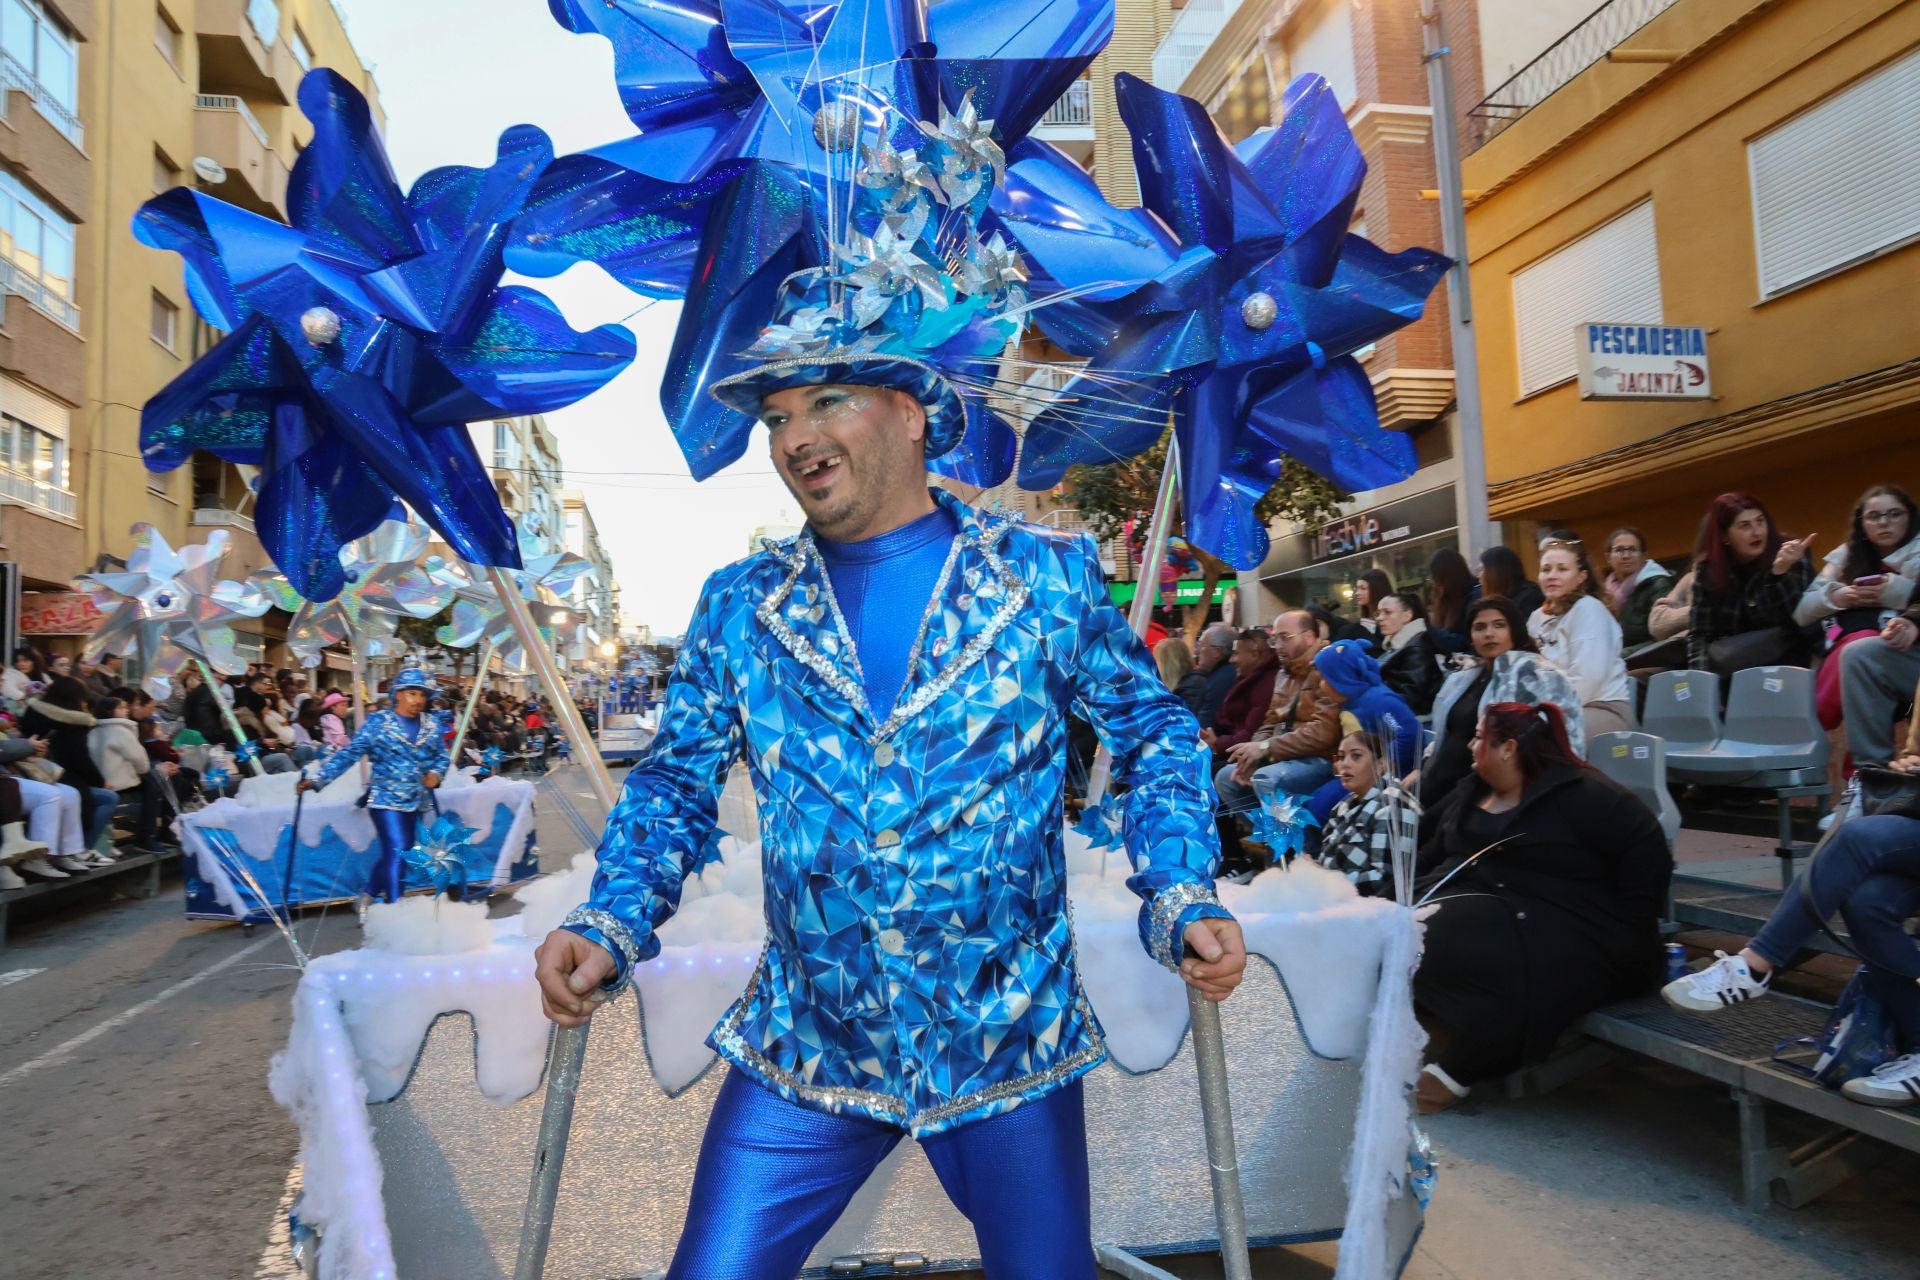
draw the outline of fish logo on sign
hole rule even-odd
[[[1712,398],[1705,329],[1698,327],[1633,324],[1584,323],[1576,327],[1579,387],[1582,399],[1651,399],[1684,400]]]

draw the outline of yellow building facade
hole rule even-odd
[[[1529,553],[1537,524],[1565,524],[1592,543],[1620,524],[1641,526],[1656,557],[1677,568],[1691,554],[1698,522],[1712,496],[1734,488],[1754,493],[1789,531],[1818,534],[1818,554],[1845,539],[1852,500],[1872,482],[1920,485],[1920,245],[1920,3],[1910,0],[1676,0],[1625,38],[1575,27],[1561,46],[1598,59],[1555,84],[1493,92],[1473,113],[1464,179],[1492,514]],[[1584,400],[1576,375],[1584,322],[1704,327],[1707,357],[1673,364],[1698,364],[1710,399]]]
[[[145,519],[177,544],[203,538],[212,527],[232,530],[235,549],[224,570],[237,577],[269,563],[253,535],[247,476],[208,457],[163,476],[146,471],[139,452],[139,412],[146,399],[179,374],[218,337],[196,318],[186,294],[178,257],[139,245],[128,230],[139,205],[161,190],[186,185],[284,222],[290,167],[312,132],[295,99],[299,80],[311,66],[329,66],[367,93],[380,120],[376,87],[354,48],[339,11],[329,0],[118,0],[101,6],[88,61],[94,71],[87,97],[91,149],[96,159],[95,191],[81,254],[81,288],[87,319],[89,402],[81,413],[83,445],[73,479],[88,568],[101,555],[124,557],[130,546],[129,525]]]

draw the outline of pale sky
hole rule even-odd
[[[693,482],[659,408],[658,385],[680,309],[676,303],[648,303],[591,266],[579,266],[556,279],[524,281],[553,298],[576,328],[623,322],[636,336],[639,355],[626,373],[578,405],[549,415],[572,485],[583,491],[616,568],[625,624],[649,624],[658,635],[682,633],[707,573],[747,553],[749,535],[760,525],[797,523],[797,507],[770,468],[762,431],[740,463],[701,485]],[[402,184],[441,164],[491,164],[499,134],[510,125],[529,122],[547,131],[561,155],[633,133],[620,107],[612,71],[611,45],[596,36],[572,36],[551,19],[545,0],[340,0],[354,44],[375,71],[388,122],[387,146]]]

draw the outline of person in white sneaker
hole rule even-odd
[[[1883,814],[1848,820],[1802,871],[1816,909],[1824,914],[1838,910],[1862,959],[1866,986],[1888,1011],[1903,1056],[1872,1075],[1849,1083],[1842,1090],[1857,1100],[1888,1106],[1920,1103],[1920,946],[1905,932],[1905,920],[1920,911],[1920,819]],[[1767,994],[1774,971],[1786,966],[1819,926],[1797,882],[1749,945],[1734,956],[1722,953],[1706,968],[1666,984],[1661,995],[1673,1007],[1710,1014]],[[1892,766],[1907,772],[1920,772],[1920,757],[1908,756]]]

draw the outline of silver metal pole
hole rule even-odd
[[[244,744],[247,740],[247,735],[237,719],[233,705],[220,696],[219,687],[208,664],[196,655],[192,660],[198,668],[217,706],[221,711],[230,731],[235,736],[236,744]],[[244,761],[255,777],[262,776],[265,770],[256,756]]]
[[[1160,570],[1169,540],[1173,506],[1178,490],[1178,439],[1170,439],[1162,478],[1146,539],[1135,595],[1130,605],[1129,624],[1136,635],[1144,636],[1157,600],[1160,581]],[[1111,755],[1103,744],[1098,749],[1089,773],[1087,804],[1098,803],[1109,785],[1111,769]]]
[[[586,1054],[588,1027],[557,1028],[550,1043],[546,1091],[514,1280],[540,1280],[543,1274],[575,1101]],[[487,573],[537,677],[547,690],[556,714],[575,747],[597,798],[608,813],[613,809],[617,794],[609,773],[534,622],[528,604],[507,572],[491,566]]]
[[[1225,1280],[1251,1280],[1245,1215],[1232,1122],[1228,1078],[1219,1007],[1191,985],[1187,988],[1205,1135]]]
[[[1489,514],[1480,381],[1469,270],[1460,151],[1450,61],[1436,0],[1421,0],[1421,14],[1437,180],[1441,207],[1443,250],[1454,262],[1448,274],[1449,319],[1456,392],[1456,449],[1460,473],[1456,488],[1457,515],[1463,554],[1471,564],[1493,542]]]
[[[550,1049],[546,1092],[532,1175],[513,1280],[542,1280],[572,1116],[587,1045],[587,1025],[574,1028],[556,1028]]]
[[[449,754],[449,768],[459,768],[460,752],[472,720],[496,646],[495,642],[490,636],[483,646],[473,684],[459,720]]]

